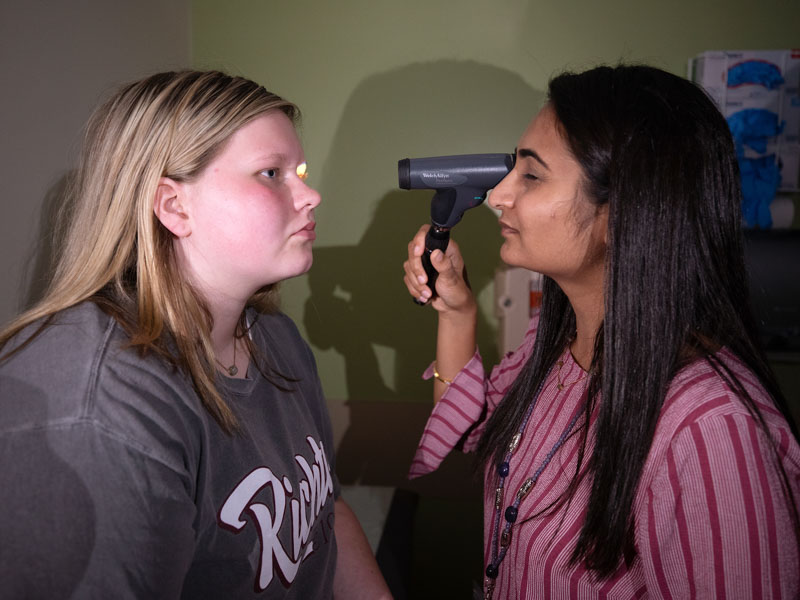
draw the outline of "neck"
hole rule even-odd
[[[604,313],[604,305],[602,287],[581,293],[564,291],[568,297],[576,317],[576,328],[575,337],[570,345],[570,350],[576,362],[586,371],[590,368],[594,350],[597,334],[603,321]]]
[[[579,328],[576,336],[570,345],[570,350],[573,357],[583,370],[588,371],[591,366],[591,363],[594,352],[594,348],[596,337],[596,330],[594,335],[582,336]]]
[[[237,318],[229,323],[221,324],[215,318],[211,336],[212,343],[215,353],[219,357],[220,355],[225,356],[232,353],[233,341],[237,333],[238,315]]]
[[[213,321],[211,340],[216,359],[227,371],[232,365],[236,365],[239,377],[245,377],[249,360],[249,355],[246,350],[246,346],[236,337],[238,324],[245,305],[240,302],[227,301],[229,302],[208,302]]]
[[[176,248],[177,260],[188,281],[198,291],[211,315],[212,321],[211,341],[214,352],[219,361],[230,365],[233,359],[234,338],[238,322],[246,304],[246,299],[241,292],[230,289],[224,289],[219,285],[212,284],[212,280],[205,276],[203,269],[194,268],[197,263],[203,265],[202,261],[190,260],[186,243],[177,243]]]

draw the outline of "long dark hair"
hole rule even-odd
[[[606,259],[604,320],[595,344],[578,467],[568,489],[553,509],[570,500],[583,474],[591,478],[591,495],[572,563],[582,561],[600,577],[611,576],[622,559],[634,556],[633,502],[668,387],[676,372],[693,359],[705,359],[739,395],[765,431],[763,416],[736,376],[715,355],[725,346],[753,371],[791,425],[792,419],[759,344],[755,323],[749,308],[740,207],[741,191],[732,138],[723,116],[701,89],[684,79],[652,67],[627,65],[559,75],[549,83],[549,104],[554,109],[561,133],[584,172],[586,195],[597,205],[608,204],[608,245]],[[539,326],[531,357],[488,422],[477,452],[482,466],[498,461],[518,427],[533,394],[575,331],[575,317],[567,298],[554,281],[545,278]],[[595,443],[587,452],[589,415],[597,409]],[[784,472],[785,493],[792,495]],[[587,455],[585,471],[580,468]]]

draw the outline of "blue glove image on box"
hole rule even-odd
[[[751,108],[739,111],[730,115],[727,120],[735,142],[737,155],[743,155],[745,145],[762,154],[766,151],[767,139],[778,135],[782,132],[784,123],[778,123],[778,116],[775,112],[764,109],[755,109]]]
[[[784,79],[779,68],[775,65],[766,61],[756,60],[749,60],[737,64],[729,68],[727,79],[727,87],[735,87],[746,84],[751,84],[762,85],[770,90],[774,90],[784,83]]]
[[[727,119],[735,143],[737,158],[740,168],[743,199],[742,204],[743,217],[747,226],[752,227],[768,228],[773,225],[769,207],[776,194],[781,181],[780,168],[774,154],[753,158],[745,157],[745,145],[758,153],[764,153],[767,148],[767,139],[781,133],[784,123],[779,123],[777,113],[764,109],[746,109],[730,115]]]
[[[740,167],[742,188],[742,208],[743,216],[746,226],[766,229],[772,227],[772,219],[769,207],[777,192],[781,179],[780,169],[774,154],[757,158],[738,157]]]

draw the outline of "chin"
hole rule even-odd
[[[513,267],[525,267],[519,256],[507,247],[507,243],[505,243],[501,246],[500,253],[500,257],[503,262],[507,265]]]
[[[285,279],[293,278],[307,273],[310,269],[313,263],[313,259],[310,255],[307,260],[302,263],[297,265],[297,267],[291,270]]]

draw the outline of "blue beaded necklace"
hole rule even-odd
[[[512,438],[503,460],[497,465],[498,485],[495,491],[495,515],[491,543],[491,560],[485,571],[486,578],[484,600],[491,600],[499,570],[499,566],[504,559],[511,542],[512,536],[511,528],[517,518],[519,506],[535,485],[540,475],[566,440],[583,411],[578,410],[534,473],[524,481],[516,493],[513,501],[504,512],[505,523],[501,534],[500,529],[500,519],[505,481],[509,473],[509,466],[511,457],[518,447],[536,403],[551,372],[551,368],[538,387],[528,408],[518,431]],[[588,374],[569,384],[562,383],[559,378],[557,388],[559,392],[567,385],[571,386],[585,378]],[[558,362],[559,374],[564,361],[562,357]]]

